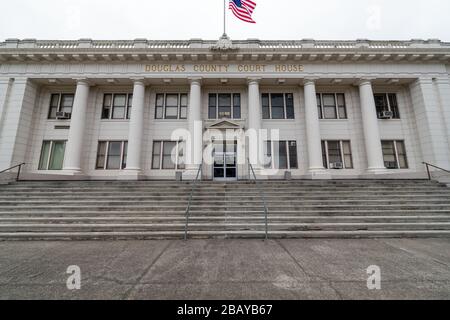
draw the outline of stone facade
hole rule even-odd
[[[248,161],[252,164],[261,178],[282,178],[288,170],[294,179],[311,178],[368,178],[372,177],[417,178],[425,175],[424,161],[450,169],[450,44],[436,40],[388,41],[316,41],[307,39],[298,41],[262,41],[254,39],[233,42],[228,46],[217,46],[215,41],[192,40],[186,41],[152,41],[141,39],[130,41],[97,41],[86,39],[75,41],[46,41],[9,39],[0,44],[0,170],[21,162],[27,163],[24,174],[35,179],[79,177],[91,179],[175,179],[175,171],[182,171],[186,179],[194,177],[200,162],[205,161],[201,175],[206,179],[213,178],[213,165],[204,158],[208,130],[235,130],[238,136],[237,157],[241,159],[237,166],[237,179],[248,179]],[[298,165],[294,168],[280,170],[269,175],[258,161],[265,139],[259,139],[258,146],[246,139],[244,130],[277,130],[281,141],[296,141]],[[191,135],[185,151],[186,167],[179,170],[152,169],[153,141],[173,140],[173,132],[184,128]],[[99,141],[128,141],[126,168],[115,170],[96,169]],[[321,142],[326,140],[350,141],[353,167],[340,170],[324,168]],[[294,119],[262,119],[261,94],[292,93],[294,104]],[[188,95],[187,119],[155,119],[156,94],[179,93]],[[236,119],[209,119],[208,106],[210,93],[225,93],[240,94],[240,117]],[[103,95],[115,93],[133,94],[133,102],[129,119],[102,119]],[[347,116],[343,119],[319,119],[316,97],[318,93],[344,93]],[[63,170],[38,170],[44,141],[66,140]],[[407,157],[407,168],[386,170],[381,144],[383,140],[403,141]],[[74,94],[71,119],[48,119],[51,94]],[[377,119],[374,94],[396,94],[400,119]]]

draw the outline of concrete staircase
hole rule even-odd
[[[55,239],[182,239],[184,235],[185,212],[191,188],[190,182],[154,181],[57,181],[47,182],[37,181],[0,185],[0,240]],[[421,180],[338,180],[332,181],[265,181],[260,184],[265,193],[269,208],[269,238],[295,237],[306,238],[317,237],[344,238],[365,237],[450,237],[450,188],[436,182]],[[265,229],[264,212],[261,198],[254,183],[248,182],[217,183],[203,181],[199,183],[194,193],[189,224],[189,238],[263,238]]]

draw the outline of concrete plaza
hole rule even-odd
[[[135,241],[0,242],[0,299],[450,299],[450,239],[392,239],[314,240],[298,239],[294,240],[247,240]],[[381,272],[381,290],[368,290],[367,285],[367,268],[372,265],[380,266]],[[72,265],[79,266],[81,271],[81,290],[69,290],[66,285],[68,277],[67,268]]]

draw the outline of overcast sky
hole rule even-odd
[[[64,39],[92,38],[97,39],[133,39],[137,38],[160,39],[188,39],[193,38],[216,39],[223,33],[223,0],[206,0],[200,1],[178,0],[71,0],[2,0],[0,7],[0,40],[11,38]],[[355,39],[359,38],[408,40],[414,38],[438,38],[442,40],[450,41],[450,1],[445,0],[276,0],[253,0],[258,4],[253,16],[257,23],[253,25],[239,21],[227,9],[228,33],[232,39],[258,38],[263,39]]]

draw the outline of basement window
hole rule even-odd
[[[62,170],[64,158],[66,141],[60,141],[55,140],[51,141],[43,141],[40,158],[38,170]]]
[[[118,170],[126,168],[128,141],[99,141],[98,146],[96,164],[96,170]]]
[[[404,141],[391,141],[385,140],[381,142],[385,167],[388,169],[407,169],[408,167],[407,157],[405,147]]]
[[[152,165],[152,169],[159,170],[173,170],[177,169],[180,170],[185,169],[185,156],[184,158],[185,150],[185,143],[182,141],[163,141],[159,140],[153,142]]]
[[[265,146],[265,169],[298,169],[297,149],[297,145],[296,141],[266,141]]]
[[[351,145],[350,141],[340,140],[323,140],[322,143],[322,148],[323,166],[328,169],[353,169],[353,165]]]

